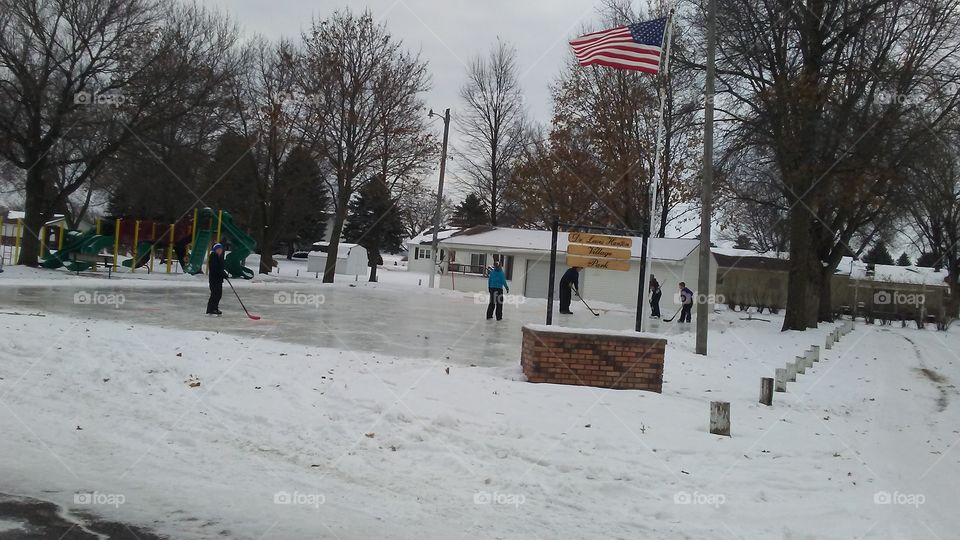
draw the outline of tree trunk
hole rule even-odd
[[[832,298],[833,272],[833,268],[823,268],[822,273],[819,301],[819,316],[818,318],[820,322],[834,322]]]
[[[45,160],[41,159],[35,162],[34,166],[27,171],[27,178],[25,188],[25,216],[21,233],[21,246],[18,263],[32,267],[38,267],[40,255],[41,257],[39,236],[40,230],[46,221],[45,208],[45,185],[43,175],[46,165]]]
[[[268,226],[261,226],[260,244],[261,252],[259,268],[259,274],[269,274],[272,272],[273,264],[273,253],[274,242]]]
[[[822,291],[822,267],[819,258],[813,250],[807,256],[808,265],[807,280],[806,321],[806,328],[817,328],[820,303]]]
[[[346,219],[347,207],[349,196],[345,197],[341,194],[337,194],[339,199],[335,214],[334,228],[331,232],[330,242],[329,242],[322,283],[333,283],[336,271],[337,255],[343,227]],[[347,190],[341,190],[343,193]]]
[[[785,316],[782,330],[806,330],[807,294],[808,285],[807,279],[810,237],[809,236],[809,221],[806,213],[806,209],[794,207],[789,214],[790,254],[787,299]]]

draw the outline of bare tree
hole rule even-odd
[[[412,238],[432,228],[437,202],[437,192],[426,187],[422,182],[417,182],[407,186],[401,195],[399,200],[400,210],[400,216],[407,234]],[[445,195],[441,205],[441,227],[445,226],[453,212],[453,202]]]
[[[20,262],[34,267],[39,263],[39,227],[68,197],[89,181],[122,146],[135,139],[137,131],[164,124],[205,103],[218,87],[230,78],[236,59],[232,52],[237,33],[233,24],[194,5],[187,6],[155,0],[78,0],[74,2],[43,2],[36,0],[0,0],[0,155],[25,171],[25,227]],[[77,166],[69,181],[57,187],[52,180],[54,166]],[[81,140],[88,144],[69,144]]]
[[[899,177],[925,141],[916,113],[932,106],[924,103],[927,96],[947,93],[953,95],[937,101],[941,113],[956,107],[958,95],[958,36],[960,32],[957,0],[912,0],[898,3],[885,0],[857,0],[846,2],[812,0],[799,4],[790,0],[719,0],[717,33],[718,123],[741,144],[761,147],[776,165],[776,180],[787,203],[790,246],[790,270],[787,307],[783,328],[800,330],[815,326],[820,318],[829,317],[829,277],[854,238],[865,234],[864,227],[883,220]],[[704,6],[693,15],[692,27],[704,29]],[[943,115],[924,115],[928,121]]]
[[[405,51],[399,41],[393,38],[385,26],[375,22],[369,11],[357,16],[348,11],[338,11],[327,20],[314,22],[309,32],[303,36],[306,44],[306,60],[303,82],[304,92],[312,97],[311,110],[316,149],[328,172],[326,179],[333,197],[335,217],[329,248],[331,255],[337,252],[351,197],[371,179],[388,170],[387,181],[410,177],[420,166],[409,155],[428,156],[424,148],[428,140],[418,128],[423,124],[410,117],[424,114],[418,96],[429,87],[425,63],[416,55]],[[334,282],[336,256],[327,257],[323,282]]]
[[[458,153],[463,170],[472,191],[484,197],[490,214],[490,225],[496,225],[504,213],[503,196],[509,185],[514,165],[521,155],[524,145],[524,127],[526,119],[516,60],[517,53],[515,48],[499,40],[487,56],[479,56],[472,61],[467,71],[467,81],[461,89],[461,96],[465,105],[464,113],[457,118],[465,141],[463,148]]]

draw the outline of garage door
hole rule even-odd
[[[534,259],[527,259],[524,296],[531,298],[547,298],[549,279],[549,256],[545,256],[542,260]],[[558,253],[558,263],[556,267],[556,276],[555,293],[561,277],[568,267],[562,262],[565,255],[564,253]],[[583,277],[581,273],[581,282]]]

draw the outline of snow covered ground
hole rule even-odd
[[[779,333],[779,319],[744,321],[739,313],[721,312],[713,318],[709,357],[694,355],[694,336],[665,323],[659,329],[669,339],[663,394],[525,383],[519,368],[520,325],[542,322],[544,303],[532,301],[507,306],[504,322],[487,322],[473,295],[417,287],[417,274],[384,270],[382,283],[344,282],[324,286],[311,277],[284,276],[283,260],[280,275],[235,284],[261,322],[248,321],[228,295],[222,319],[202,316],[205,281],[187,276],[109,280],[8,267],[0,277],[0,492],[46,499],[77,512],[141,526],[172,538],[673,538],[955,538],[960,522],[953,497],[960,474],[960,404],[955,382],[960,376],[960,333],[860,325],[767,408],[757,403],[760,379],[822,339],[830,329]],[[603,305],[604,315],[594,318],[581,309],[561,325],[631,329],[632,313]],[[732,438],[707,433],[710,400],[731,401]],[[14,521],[0,521],[0,538],[21,526]],[[82,291],[92,302],[74,303]]]

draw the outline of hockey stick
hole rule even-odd
[[[594,310],[590,307],[579,293],[579,292],[574,289],[574,291],[577,295],[578,297],[592,314],[595,316],[600,316],[600,313]]]
[[[669,318],[663,319],[661,320],[664,322],[671,322],[675,319],[682,309],[682,305],[681,308],[677,310],[673,316]]]
[[[247,310],[235,288],[233,286],[229,279],[229,278],[224,277],[233,291],[243,309],[248,317],[253,320],[259,320],[262,318],[258,315],[252,314]]]

